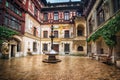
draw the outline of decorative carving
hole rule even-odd
[[[6,43],[5,41],[2,45],[1,50],[2,54],[2,58],[5,59],[9,59],[9,49],[7,41]]]
[[[85,40],[79,40],[81,41],[75,40],[77,41],[73,41],[73,45],[78,45],[85,46]]]
[[[9,54],[9,49],[7,41],[6,43],[5,41],[2,45],[1,50],[2,54]]]

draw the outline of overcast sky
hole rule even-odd
[[[52,2],[50,3],[55,2],[68,2],[69,0],[47,0],[47,2]],[[81,1],[79,0],[70,0],[72,1]]]

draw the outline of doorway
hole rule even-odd
[[[11,45],[11,57],[15,57],[15,45]]]
[[[59,52],[59,44],[53,44],[53,49],[58,52]]]

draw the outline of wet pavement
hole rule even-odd
[[[55,64],[45,63],[44,63],[41,61],[47,57],[44,55],[40,55],[38,56],[32,56],[17,58],[13,58],[9,60],[0,60],[0,80],[120,80],[120,69],[115,68],[117,67],[107,65],[103,63],[101,63],[97,61],[89,59],[90,58],[75,56],[56,56],[63,61]]]

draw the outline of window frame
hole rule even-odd
[[[59,16],[58,12],[54,12],[54,21],[58,21],[59,20]]]
[[[54,37],[57,38],[58,38],[58,34],[59,34],[57,30],[55,30],[54,33]]]
[[[14,17],[10,15],[7,13],[6,13],[4,17],[4,23],[5,25],[10,27],[16,30],[21,31],[22,25],[21,26],[21,21],[20,21]],[[7,20],[7,21],[6,22],[6,20]]]
[[[64,38],[70,38],[70,31],[69,30],[65,30],[64,33]]]
[[[33,42],[33,52],[37,52],[37,42]]]
[[[114,13],[118,11],[119,9],[120,11],[120,0],[114,0],[113,3],[113,7],[114,11],[113,9]]]
[[[48,21],[48,13],[44,13],[44,21]]]
[[[48,38],[48,31],[44,30],[46,31],[43,31],[43,38]]]
[[[48,44],[47,43],[43,43],[43,51],[48,51]]]
[[[64,14],[64,20],[69,20],[70,19],[70,15],[69,11],[65,11]]]
[[[70,45],[71,44],[68,43],[64,44],[64,52],[70,52]]]
[[[36,32],[37,32],[37,28],[35,27],[33,27],[33,35],[36,36],[37,35]]]

